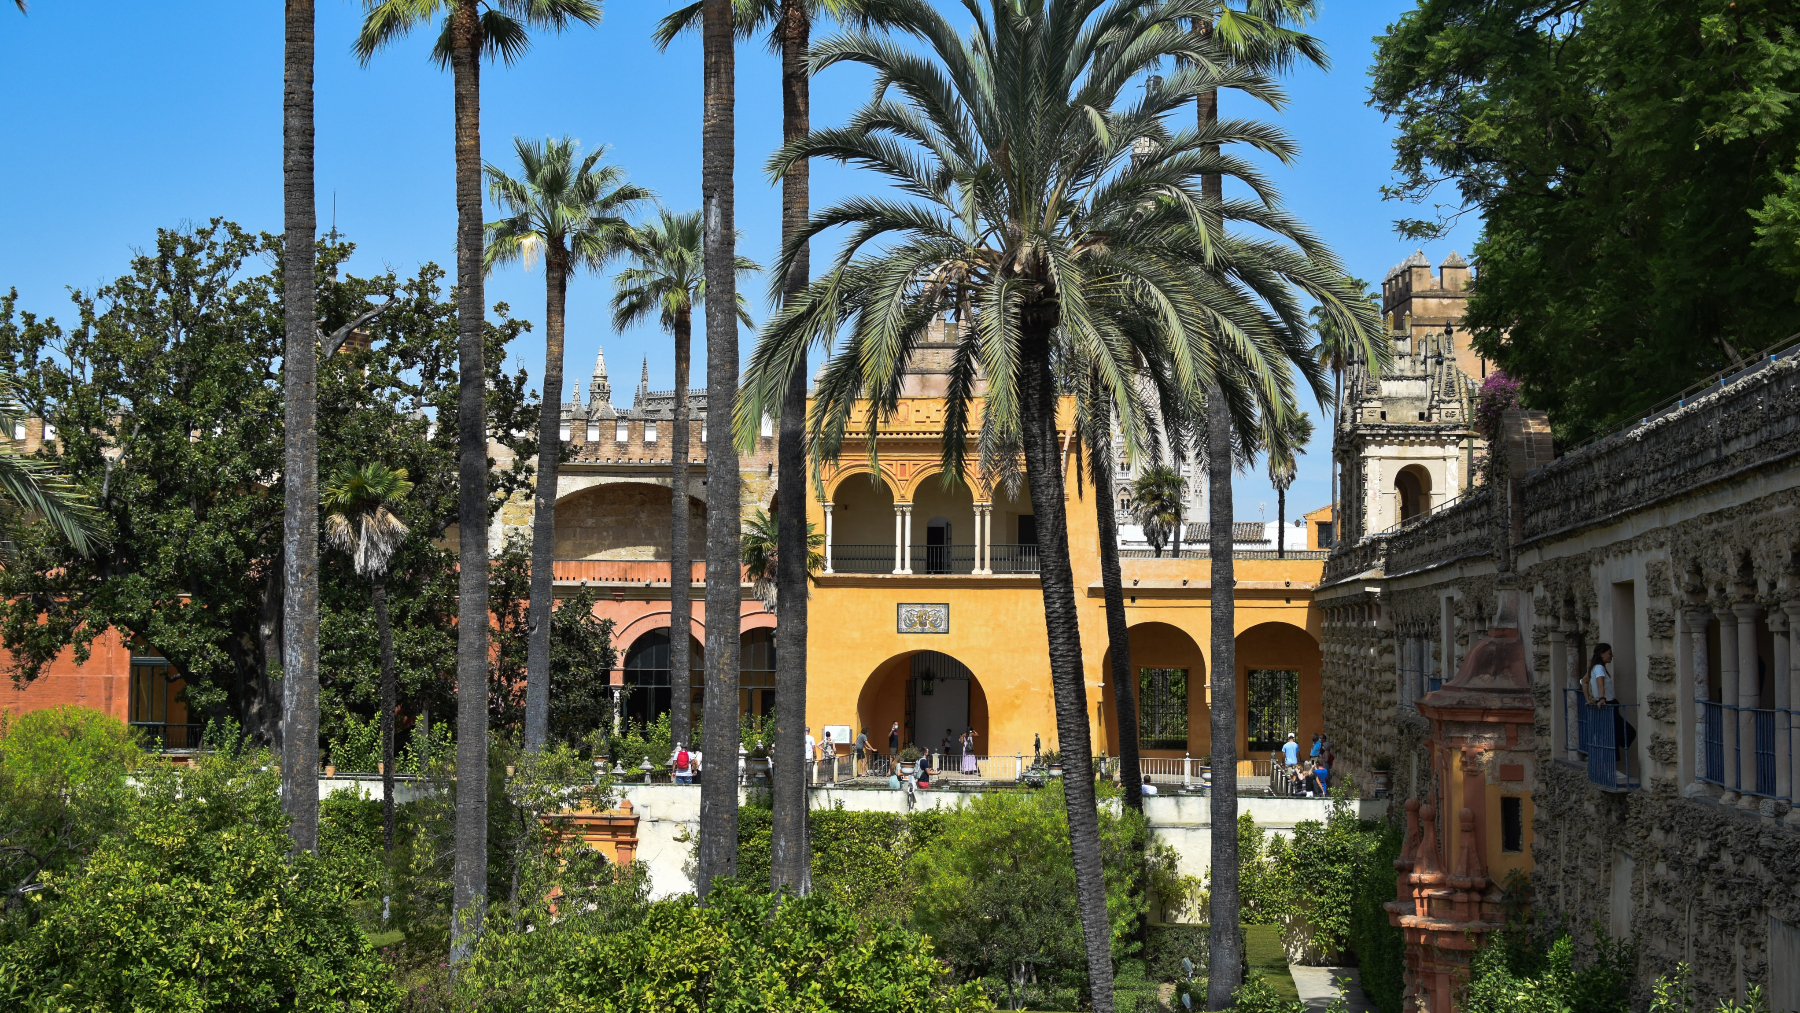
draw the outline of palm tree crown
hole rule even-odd
[[[689,317],[704,302],[706,289],[702,245],[702,225],[700,211],[678,213],[662,209],[658,220],[637,226],[626,242],[625,249],[632,263],[615,275],[614,327],[621,330],[655,315],[662,327],[673,332],[680,318]],[[740,274],[758,271],[756,263],[740,256],[735,260]],[[745,299],[739,294],[739,320],[746,326],[752,326]]]
[[[333,477],[321,496],[321,505],[328,512],[324,526],[326,540],[335,547],[352,555],[355,571],[362,576],[385,576],[389,561],[409,532],[409,528],[391,509],[413,489],[405,469],[390,470],[377,462],[342,470]]]
[[[568,256],[567,267],[598,270],[629,246],[632,229],[627,217],[656,196],[646,188],[624,182],[624,171],[619,166],[599,164],[606,149],[599,149],[577,159],[579,144],[570,137],[535,142],[515,137],[514,147],[523,173],[516,179],[494,164],[485,165],[491,199],[505,211],[506,217],[486,224],[485,265],[491,267],[521,261],[528,267],[539,257],[553,251]]]
[[[738,419],[740,434],[777,401],[796,357],[847,327],[844,346],[819,379],[813,438],[835,447],[856,397],[895,404],[907,353],[934,314],[966,306],[973,324],[959,333],[944,444],[946,464],[960,470],[977,372],[989,381],[980,425],[984,449],[1011,446],[1018,432],[1017,356],[1022,329],[1039,322],[1055,330],[1056,355],[1094,364],[1116,405],[1125,442],[1135,450],[1147,432],[1140,389],[1132,380],[1147,361],[1164,364],[1175,389],[1194,393],[1218,375],[1244,431],[1254,430],[1256,409],[1284,401],[1296,362],[1317,391],[1323,372],[1306,357],[1308,329],[1296,288],[1352,333],[1364,330],[1363,308],[1344,291],[1336,258],[1300,223],[1280,209],[1272,187],[1248,162],[1215,151],[1219,144],[1241,143],[1288,161],[1296,150],[1280,132],[1256,122],[1221,120],[1202,130],[1171,131],[1164,120],[1205,91],[1230,86],[1275,105],[1283,99],[1267,78],[1231,63],[1219,46],[1186,30],[1187,21],[1214,13],[1208,0],[1166,0],[1148,5],[1112,0],[992,0],[966,41],[923,0],[897,0],[886,13],[894,27],[925,42],[927,57],[862,32],[827,41],[815,49],[815,71],[843,61],[872,66],[884,87],[843,129],[817,131],[784,149],[770,164],[776,174],[801,158],[818,157],[874,168],[910,199],[850,199],[815,214],[801,241],[840,225],[852,231],[830,270],[773,321],[756,353]],[[1209,172],[1232,176],[1247,185],[1255,199],[1207,200],[1198,183]],[[1178,71],[1124,102],[1127,85],[1169,60],[1184,61]],[[1263,237],[1228,233],[1236,223],[1261,229]]]
[[[1132,484],[1133,513],[1143,530],[1144,536],[1158,556],[1181,520],[1181,506],[1184,482],[1180,473],[1176,468],[1165,465],[1154,465],[1145,469]]]
[[[741,546],[746,572],[758,596],[771,605],[775,604],[775,578],[779,557],[779,509],[765,511],[758,508],[745,523]],[[815,524],[806,524],[807,540],[806,572],[815,573],[823,568],[824,558],[821,549],[824,543],[824,534],[815,532]]]
[[[481,54],[513,65],[530,47],[529,28],[547,28],[560,32],[574,23],[596,26],[602,19],[602,7],[598,0],[481,0],[475,40]],[[442,16],[443,23],[431,57],[441,68],[449,68],[452,56],[450,15],[467,0],[364,0],[365,17],[352,51],[365,65],[379,50],[410,33],[413,28]]]
[[[27,515],[37,515],[48,523],[82,556],[90,556],[103,540],[101,519],[86,496],[57,471],[50,462],[26,456],[6,442],[0,442],[0,495],[11,502],[15,509]],[[27,411],[19,396],[15,378],[0,373],[0,432],[9,438],[24,421]]]

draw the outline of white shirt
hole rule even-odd
[[[814,736],[809,732],[805,736],[804,744],[805,750],[805,757],[809,760],[813,759],[816,754],[816,744]]]
[[[1613,679],[1610,673],[1604,665],[1595,664],[1589,673],[1587,690],[1589,695],[1594,701],[1599,702],[1610,700],[1614,698],[1613,685]]]

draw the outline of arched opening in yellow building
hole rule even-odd
[[[879,474],[859,472],[842,479],[833,491],[830,541],[831,557],[830,567],[834,572],[853,573],[890,573],[897,569],[896,514],[892,490]]]
[[[1134,697],[1137,703],[1140,754],[1149,757],[1203,756],[1210,743],[1206,697],[1206,661],[1196,641],[1178,626],[1159,622],[1145,622],[1129,627],[1130,660],[1134,678]],[[1106,746],[1108,755],[1119,756],[1120,745],[1112,664],[1109,650],[1103,657]]]
[[[932,574],[969,573],[975,568],[975,526],[974,497],[967,484],[956,480],[946,487],[945,473],[940,472],[924,478],[916,485],[913,494],[914,539],[911,566],[914,572]]]
[[[1264,762],[1282,746],[1290,732],[1294,734],[1304,757],[1309,753],[1311,737],[1322,730],[1321,650],[1318,643],[1304,628],[1277,621],[1258,624],[1240,633],[1236,639],[1240,757]]]
[[[953,742],[967,729],[976,732],[975,753],[988,753],[989,714],[986,694],[975,674],[953,656],[929,649],[901,653],[878,665],[866,680],[858,697],[858,716],[861,727],[867,729],[871,742],[885,748],[890,730],[898,723],[902,747],[911,744],[933,752],[942,748],[947,735]]]

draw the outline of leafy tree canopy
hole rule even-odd
[[[1800,35],[1800,9],[1782,0],[1422,0],[1381,38],[1373,73],[1372,104],[1398,120],[1396,198],[1428,203],[1446,182],[1460,195],[1432,219],[1400,222],[1403,234],[1434,236],[1458,213],[1480,213],[1486,230],[1475,250],[1480,271],[1466,315],[1477,348],[1522,382],[1527,403],[1548,411],[1561,439],[1579,439],[1633,416],[1712,371],[1729,367],[1800,329],[1795,277],[1800,277]]]
[[[154,247],[133,258],[127,273],[92,292],[73,292],[74,326],[16,310],[16,293],[0,298],[0,368],[19,376],[21,398],[58,428],[62,468],[99,511],[110,546],[92,559],[81,559],[49,530],[17,544],[22,564],[0,572],[0,643],[14,658],[13,678],[28,682],[67,645],[83,660],[95,637],[115,628],[136,648],[159,651],[186,679],[189,705],[208,717],[232,716],[259,741],[268,741],[279,714],[282,501],[282,311],[278,237],[254,235],[217,219],[203,227],[159,231]],[[319,385],[320,466],[325,474],[374,462],[406,470],[417,486],[398,510],[412,532],[394,554],[389,581],[402,698],[450,705],[445,681],[453,658],[454,558],[441,544],[456,515],[455,427],[435,423],[455,416],[457,319],[437,266],[425,265],[413,278],[349,276],[341,269],[353,246],[334,241],[319,245],[318,308],[327,332],[362,314],[376,298],[395,302],[320,366]],[[321,564],[323,731],[374,702],[378,663],[367,585],[340,553],[326,553]],[[522,372],[509,376],[490,372],[492,429],[524,462],[535,450],[529,419],[535,409]],[[499,307],[488,331],[488,362],[503,363],[505,346],[526,327]],[[523,463],[492,478],[495,503],[524,482]]]
[[[186,767],[158,761],[138,766],[135,789],[118,795],[125,810],[81,865],[29,896],[27,911],[0,922],[0,1007],[32,1011],[118,1008],[198,1011],[263,1009],[375,1011],[396,1009],[398,996],[387,971],[351,916],[349,878],[338,875],[332,862],[306,853],[293,860],[278,799],[279,776],[266,753],[224,749]]]

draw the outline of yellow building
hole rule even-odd
[[[819,464],[820,487],[809,490],[809,520],[827,539],[825,570],[816,576],[808,614],[808,724],[862,728],[882,750],[896,722],[905,741],[930,749],[973,728],[979,754],[1006,756],[1057,747],[1033,509],[1025,483],[1012,492],[979,476],[948,483],[940,464],[944,401],[934,363],[947,361],[930,342],[917,350],[898,409],[881,422],[873,463],[860,436],[847,440],[840,460]],[[1320,621],[1311,599],[1326,555],[1312,538],[1280,560],[1273,551],[1237,552],[1235,613],[1239,756],[1265,761],[1291,731],[1305,744],[1321,730]],[[1141,738],[1145,757],[1178,759],[1209,754],[1211,567],[1206,546],[1191,545],[1177,558],[1151,558],[1145,550],[1124,550],[1122,565],[1133,669],[1138,674]],[[1074,402],[1066,400],[1060,413],[1069,532],[1093,741],[1116,757],[1119,748],[1108,654],[1093,487],[1079,471],[1069,433]],[[859,407],[852,433],[867,424]]]
[[[948,366],[953,348],[938,329],[914,350],[899,410],[882,423],[874,468],[860,439],[849,440],[839,461],[819,463],[820,486],[807,489],[809,520],[828,537],[824,572],[816,574],[809,608],[807,725],[821,738],[824,726],[867,731],[876,748],[886,751],[890,727],[899,722],[905,740],[931,749],[973,728],[979,754],[1010,757],[1056,746],[1033,509],[1023,481],[1013,494],[980,480],[946,487],[939,464]],[[558,479],[556,582],[559,596],[586,587],[606,592],[595,611],[613,620],[627,717],[646,721],[667,710],[680,676],[667,671],[670,613],[667,503],[672,392],[649,390],[646,369],[629,408],[613,409],[604,360],[599,359],[585,406],[578,397],[564,405],[565,438],[572,446]],[[1320,617],[1313,605],[1332,519],[1328,508],[1305,515],[1308,535],[1278,560],[1261,524],[1235,524],[1237,575],[1238,755],[1265,761],[1291,731],[1305,744],[1321,729]],[[1180,558],[1154,558],[1146,548],[1120,550],[1145,755],[1167,761],[1209,754],[1210,572],[1205,525],[1188,524]],[[1092,485],[1074,474],[1072,451],[1065,455],[1070,536],[1094,743],[1114,757],[1118,752],[1099,569],[1099,546]],[[741,704],[760,716],[774,705],[774,652],[781,644],[779,621],[744,582],[737,621],[742,647]],[[766,425],[754,451],[737,461],[745,513],[776,505],[773,428]],[[698,560],[691,575],[694,618],[689,699],[700,705],[705,566]],[[705,398],[696,390],[690,451],[696,488],[712,472],[704,458]],[[529,525],[529,496],[521,493],[496,519],[491,544]],[[695,493],[695,532],[702,529],[705,505]],[[1176,764],[1151,762],[1147,769],[1175,771]],[[1063,406],[1064,437],[1073,406]]]

